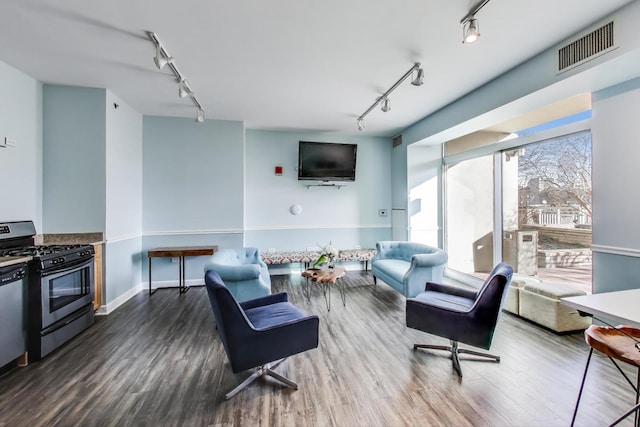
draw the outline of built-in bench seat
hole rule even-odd
[[[303,264],[306,269],[320,257],[320,251],[277,251],[275,252],[269,252],[261,253],[262,260],[268,265],[275,265],[297,263]],[[369,262],[376,253],[376,249],[348,249],[346,250],[340,250],[339,255],[335,262],[362,262],[367,271]]]
[[[591,324],[591,318],[587,317],[581,317],[576,310],[561,303],[560,298],[585,295],[585,292],[563,284],[543,282],[541,283],[526,283],[519,289],[519,315],[524,318],[530,320],[554,331],[559,333],[577,331],[587,329]]]

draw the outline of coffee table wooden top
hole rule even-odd
[[[302,277],[309,278],[313,281],[320,283],[334,283],[335,285],[337,279],[343,278],[346,274],[346,269],[343,267],[337,267],[333,268],[312,268],[308,269],[302,273]]]

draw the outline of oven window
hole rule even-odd
[[[90,268],[82,268],[61,276],[56,277],[49,280],[49,300],[50,312],[53,312],[90,293],[90,280],[89,276]]]

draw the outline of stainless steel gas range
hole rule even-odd
[[[0,257],[19,256],[28,256],[33,258],[28,263],[26,318],[27,322],[27,349],[30,362],[39,360],[93,324],[94,320],[94,312],[92,302],[94,298],[94,250],[92,245],[34,245],[35,227],[32,221],[0,223]]]

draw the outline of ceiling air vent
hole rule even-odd
[[[558,50],[558,72],[564,71],[572,67],[591,59],[596,56],[614,48],[614,22],[612,21],[563,47]]]
[[[398,146],[402,145],[402,135],[400,135],[395,137],[394,137],[392,141],[393,142],[393,146],[394,148]]]

